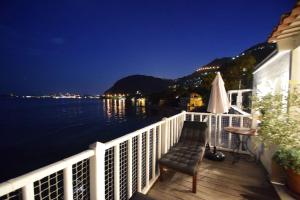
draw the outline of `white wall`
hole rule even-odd
[[[270,93],[274,94],[275,93],[281,93],[287,96],[289,87],[290,65],[291,57],[291,51],[281,51],[276,54],[253,73],[254,77],[253,86],[253,93],[259,96],[263,96]],[[271,147],[267,148],[260,148],[260,159],[266,170],[267,170],[270,175],[271,171],[272,157],[275,151],[275,147]]]
[[[273,94],[278,92],[286,94],[288,91],[289,85],[290,63],[291,55],[290,51],[281,51],[283,52],[279,52],[270,59],[265,63],[258,69],[253,73],[254,77],[254,85],[253,83],[254,94],[256,94],[259,96],[263,96],[269,93]]]

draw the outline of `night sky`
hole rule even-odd
[[[83,94],[97,94],[101,93],[113,84],[118,79],[128,75],[137,74],[143,74],[167,78],[176,78],[191,73],[199,66],[207,63],[213,59],[219,57],[235,55],[257,43],[265,41],[272,30],[279,21],[281,14],[291,10],[296,0],[253,0],[249,1],[233,0],[223,1],[219,0],[195,1],[184,0],[134,1],[103,1],[81,0],[34,1],[0,0],[0,94],[13,92],[21,95],[28,94],[44,94],[56,92],[77,92]]]

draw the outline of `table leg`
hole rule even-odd
[[[256,156],[257,155],[253,152],[251,150],[248,146],[248,142],[250,138],[250,136],[246,136],[246,138],[244,142],[245,151],[249,152],[250,154],[250,158],[254,158],[254,161],[257,161]],[[251,160],[249,159],[249,161],[253,161]]]
[[[233,158],[232,164],[234,164],[239,161],[240,157],[239,153],[240,145],[242,145],[242,141],[241,141],[239,136],[237,136],[237,140],[235,142],[232,154]]]

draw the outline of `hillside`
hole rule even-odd
[[[149,94],[162,91],[168,88],[168,86],[172,84],[174,82],[171,80],[158,78],[150,76],[140,75],[131,75],[133,76],[128,76],[119,80],[109,89],[105,92],[105,94],[110,93],[121,93],[136,94],[137,91],[139,91],[143,94]]]
[[[204,89],[209,90],[216,71],[220,71],[226,84],[227,89],[237,89],[241,79],[242,88],[248,88],[252,86],[252,74],[254,67],[276,49],[276,45],[268,43],[259,43],[245,50],[238,55],[231,57],[227,57],[217,58],[206,64],[200,67],[190,74],[174,80],[163,79],[150,76],[138,75],[129,76],[121,79],[118,81],[109,89],[104,93],[125,93],[134,94],[138,91],[144,94],[158,93],[169,88],[173,91],[179,91],[183,92],[188,90],[200,92],[199,91]]]

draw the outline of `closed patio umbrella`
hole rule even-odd
[[[225,89],[224,82],[220,74],[220,72],[217,72],[217,74],[215,78],[212,83],[212,87],[210,97],[207,111],[212,113],[217,114],[228,113],[230,106],[230,105],[227,94]]]
[[[212,83],[212,87],[210,97],[207,111],[212,113],[216,114],[216,118],[215,123],[217,128],[218,114],[227,113],[228,113],[229,109],[230,109],[230,105],[227,94],[225,89],[224,82],[219,71],[217,74],[215,78]],[[214,153],[216,153],[216,145],[217,129],[215,129],[215,134],[214,141],[215,139],[214,148]]]

